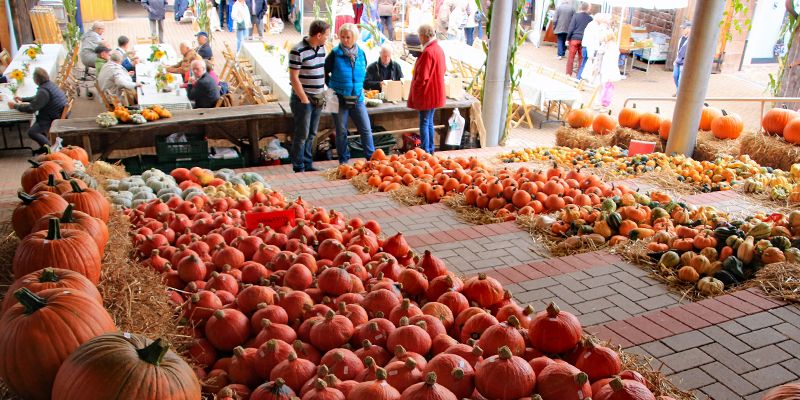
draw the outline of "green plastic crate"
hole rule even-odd
[[[382,149],[384,153],[389,154],[391,150],[397,143],[395,137],[391,134],[377,134],[373,136],[374,149]],[[359,136],[348,138],[348,143],[349,145],[351,158],[362,158],[366,156]]]
[[[184,142],[178,142],[170,143],[166,142],[167,136],[156,136],[156,151],[158,162],[162,163],[169,162],[208,161],[208,142],[202,134],[186,134],[188,141]]]

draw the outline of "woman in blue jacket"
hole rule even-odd
[[[325,82],[329,88],[333,90],[337,96],[339,105],[338,113],[333,114],[336,130],[336,147],[340,164],[348,163],[350,156],[348,145],[348,123],[351,116],[360,136],[361,142],[367,159],[371,158],[374,148],[370,123],[364,100],[363,87],[366,75],[366,56],[363,50],[358,47],[356,43],[358,32],[356,25],[349,23],[341,25],[338,33],[340,42],[325,59]]]

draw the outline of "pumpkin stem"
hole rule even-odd
[[[615,392],[623,389],[624,387],[622,380],[618,377],[616,377],[611,381],[608,383]]]
[[[36,197],[24,192],[18,192],[17,196],[23,203],[27,205],[31,203],[36,200]]]
[[[400,319],[399,324],[402,328],[402,326],[407,326],[409,323],[409,319],[405,316]]]
[[[48,228],[48,232],[46,238],[48,240],[57,240],[62,238],[60,230],[60,224],[58,218],[53,217],[49,219]]]
[[[367,356],[364,360],[364,365],[368,368],[370,368],[375,365],[375,361],[374,360],[371,356]]]
[[[398,357],[398,358],[406,353],[406,349],[401,345],[397,345],[394,352],[396,357]]]
[[[330,321],[334,318],[335,314],[333,311],[334,310],[328,310],[325,317],[326,321]]]
[[[59,278],[54,269],[49,267],[43,269],[41,274],[39,278],[39,282],[58,282]]]
[[[293,343],[293,348],[295,352],[305,354],[303,344],[303,342],[299,340],[295,340]],[[275,342],[270,345],[268,341],[268,347],[271,346],[273,351],[274,350],[275,350],[277,346],[277,340],[273,339],[269,341],[271,342]]]
[[[341,313],[345,313],[347,311],[346,308],[346,303],[342,301],[342,302],[339,303],[339,310]]]
[[[327,384],[323,380],[318,378],[315,382],[315,386],[316,390],[320,391],[325,389],[327,386]]]
[[[376,379],[376,380],[381,381],[386,379],[387,377],[387,373],[385,369],[383,368],[377,368],[375,373]]]
[[[277,378],[274,383],[274,387],[276,388],[280,388],[285,385],[285,380],[282,378]]]
[[[477,345],[474,345],[472,349],[471,353],[476,356],[481,356],[483,355],[483,351],[481,347]]]
[[[417,363],[416,362],[413,358],[408,358],[405,363],[405,367],[410,370],[412,370],[415,368],[416,368]]]
[[[451,374],[456,381],[459,381],[464,378],[464,373],[463,369],[459,368],[454,368],[451,372]]]
[[[63,180],[69,180],[70,178],[66,171],[65,170],[61,170],[60,173],[62,177]]]
[[[47,305],[47,300],[30,291],[29,289],[23,287],[14,292],[14,295],[18,302],[23,305],[26,315],[29,315],[42,308]]]
[[[402,310],[407,310],[410,308],[411,304],[410,299],[406,298],[405,298],[402,300],[401,307]]]
[[[586,373],[582,372],[581,372],[577,374],[576,373],[575,380],[578,385],[582,385],[588,382],[588,376]]]
[[[242,357],[245,355],[244,348],[241,346],[237,346],[237,347],[233,349],[233,352],[236,357]]]
[[[435,383],[436,385],[437,378],[436,374],[433,372],[431,372],[427,374],[425,381],[426,385],[431,386],[433,386]]]
[[[725,111],[727,110],[721,110],[723,116],[727,116],[729,114]]]
[[[147,346],[141,349],[137,349],[137,353],[140,359],[150,364],[158,366],[169,349],[169,345],[163,338],[159,338]]]
[[[519,328],[520,326],[520,322],[518,318],[516,316],[512,315],[507,319],[507,323],[511,326],[515,328]]]
[[[318,367],[317,376],[323,378],[329,374],[329,370],[327,366],[323,364]]]
[[[532,314],[536,311],[535,310],[533,306],[529,304],[523,309],[522,313],[527,316]]]
[[[503,360],[507,360],[511,358],[512,354],[508,346],[502,346],[502,347],[498,349],[498,354],[500,359]]]
[[[660,113],[660,111],[659,107],[656,107],[655,109],[655,113],[658,114]]]
[[[288,360],[291,362],[297,360],[297,354],[293,351],[291,352],[290,352],[288,356]]]
[[[557,317],[560,312],[560,310],[558,306],[553,302],[551,302],[546,309],[549,316],[549,317],[553,318]]]
[[[487,275],[484,273],[479,273],[478,278],[479,280],[483,280],[487,279]]]
[[[28,161],[32,166],[33,168],[37,168],[41,166],[42,162],[41,164],[40,162],[30,159]]]
[[[76,193],[80,193],[84,192],[84,189],[83,189],[79,186],[78,181],[73,179],[69,179],[69,183],[70,183],[72,189],[71,191]]]
[[[48,186],[56,186],[55,179],[55,175],[51,174],[48,174],[47,185]]]
[[[534,394],[533,396],[532,394],[531,400],[543,400],[541,396],[538,394]],[[590,400],[589,398],[588,400]]]
[[[368,339],[364,339],[362,342],[362,348],[366,350],[370,349],[372,345],[370,341]]]

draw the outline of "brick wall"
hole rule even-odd
[[[675,10],[653,10],[635,9],[630,23],[634,26],[642,26],[646,27],[648,32],[659,32],[667,35],[671,35],[675,14]]]

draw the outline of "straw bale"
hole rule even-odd
[[[354,177],[350,180],[351,184],[360,192],[358,193],[367,194],[377,192],[378,190],[376,187],[372,186],[368,183],[368,174],[359,174]]]
[[[399,189],[389,192],[389,197],[401,204],[407,206],[414,206],[426,204],[426,200],[422,197],[416,195],[417,185],[413,184],[410,186],[402,185]]]
[[[595,149],[601,147],[609,147],[613,145],[615,139],[613,134],[603,135],[598,135],[588,128],[581,128],[561,127],[556,132],[556,145],[566,147],[582,149]]]
[[[746,287],[759,287],[767,294],[783,301],[792,302],[800,302],[800,264],[787,262],[780,262],[766,265],[756,273],[755,277],[746,283]]]
[[[693,158],[700,161],[713,161],[718,157],[724,155],[729,155],[737,157],[739,154],[741,144],[739,139],[718,139],[709,131],[701,131],[698,132]]]
[[[800,163],[800,146],[789,143],[779,137],[766,135],[759,133],[749,133],[740,138],[740,154],[746,154],[761,165],[781,169],[786,171],[790,170],[792,164]]]
[[[645,133],[637,130],[623,127],[618,127],[614,136],[614,143],[612,144],[628,150],[631,140],[635,140],[655,142],[654,152],[664,152],[666,148],[666,141],[660,139],[660,137],[656,134]]]

